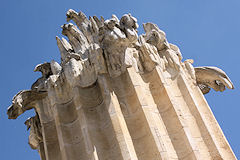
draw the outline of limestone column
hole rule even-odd
[[[86,149],[84,143],[84,137],[82,134],[81,127],[77,112],[75,103],[74,102],[74,97],[71,86],[69,85],[64,77],[54,76],[50,78],[51,84],[56,84],[54,85],[49,85],[49,95],[54,116],[57,132],[60,147],[62,158],[63,160],[67,160],[69,159],[73,160],[78,159],[81,157],[84,159],[90,159],[89,155],[87,154]]]
[[[176,159],[177,157],[176,153],[169,138],[164,124],[158,112],[157,107],[155,103],[153,103],[153,99],[151,95],[147,85],[142,79],[140,75],[132,68],[128,68],[126,73],[123,74],[119,77],[113,79],[114,88],[119,100],[122,109],[124,113],[124,117],[128,127],[139,159]]]
[[[98,78],[98,82],[101,90],[102,96],[104,100],[105,107],[104,109],[107,115],[106,120],[109,121],[112,128],[110,134],[111,136],[108,137],[108,140],[113,150],[109,151],[112,152],[112,159],[127,160],[129,159],[134,160],[138,160],[132,140],[130,135],[120,107],[118,99],[112,88],[110,80],[110,77],[107,75],[100,75]]]
[[[194,83],[192,80],[187,78],[187,73],[183,74],[179,77],[180,84],[182,85],[179,85],[180,90],[183,92],[183,96],[187,104],[189,104],[189,108],[192,114],[195,118],[198,126],[201,133],[202,138],[204,141],[208,149],[210,154],[213,159],[236,159],[236,158],[226,139],[211,110],[205,98],[200,90]]]
[[[47,97],[45,99],[38,101],[36,109],[39,116],[42,128],[43,142],[43,146],[41,146],[42,149],[44,145],[46,160],[61,160],[61,153],[59,145],[58,137],[56,127],[52,109],[50,102]]]

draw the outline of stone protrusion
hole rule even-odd
[[[14,96],[12,101],[12,105],[10,106],[9,107],[7,111],[8,117],[10,119],[16,119],[16,118],[27,110],[29,110],[35,107],[36,105],[36,101],[45,98],[47,96],[47,92],[38,92],[30,90],[23,90],[18,93],[18,94]]]
[[[195,67],[196,79],[197,83],[200,87],[200,89],[204,92],[202,93],[207,93],[205,90],[206,87],[210,87],[214,89],[215,91],[219,91],[223,92],[225,89],[226,86],[229,89],[234,89],[233,83],[232,83],[230,79],[226,74],[225,72],[220,69],[216,67],[212,67],[208,66],[209,67]]]
[[[42,129],[40,121],[38,115],[36,115],[36,116],[28,118],[25,122],[26,127],[27,125],[27,130],[31,129],[30,130],[29,141],[29,145],[30,145],[32,149],[37,149],[41,146],[40,145],[43,141],[42,133]]]

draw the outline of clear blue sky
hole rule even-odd
[[[239,103],[240,97],[239,86],[240,74],[239,70],[240,58],[240,0],[197,0],[193,1],[187,0],[138,0],[134,1],[128,0],[120,0],[116,1],[110,0],[54,0],[1,0],[0,11],[1,22],[0,23],[1,36],[0,43],[1,58],[0,69],[1,76],[0,83],[1,94],[0,113],[0,160],[35,160],[39,159],[38,153],[30,149],[28,143],[28,132],[25,127],[24,122],[28,117],[33,115],[32,111],[27,112],[16,120],[8,120],[6,113],[7,108],[11,103],[12,97],[20,90],[25,89],[29,89],[31,85],[40,75],[39,73],[34,73],[33,70],[36,64],[54,59],[60,61],[60,55],[56,44],[55,35],[61,36],[61,30],[60,26],[66,22],[65,12],[71,8],[77,11],[82,11],[88,16],[101,15],[106,19],[111,17],[111,14],[115,14],[119,17],[124,14],[129,12],[138,19],[140,27],[139,32],[143,32],[141,24],[145,22],[155,22],[161,29],[165,31],[169,42],[176,44],[180,47],[184,59],[191,58],[195,60],[194,66],[209,65],[220,67],[227,73],[235,85],[235,90],[227,90],[223,93],[211,91],[206,97],[224,133],[237,157],[240,158],[240,115],[240,108]]]

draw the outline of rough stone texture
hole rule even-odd
[[[34,70],[42,72],[42,76],[32,85],[30,90],[20,91],[13,99],[12,104],[8,109],[9,119],[15,119],[27,110],[35,108],[36,116],[29,118],[25,123],[30,130],[29,143],[32,148],[38,150],[42,160],[155,160],[168,159],[195,160],[211,160],[231,160],[236,158],[223,134],[208,105],[203,95],[209,92],[211,87],[216,91],[224,91],[226,87],[230,89],[234,88],[232,82],[222,70],[216,67],[192,67],[193,60],[182,61],[182,54],[177,46],[168,42],[165,33],[154,24],[150,23],[143,24],[145,34],[138,36],[137,31],[138,26],[137,19],[130,14],[125,14],[120,20],[114,15],[108,20],[94,16],[87,19],[84,14],[69,10],[67,14],[67,21],[72,20],[76,25],[71,23],[62,25],[62,34],[68,37],[68,40],[56,37],[61,56],[61,65],[54,61],[38,64]]]

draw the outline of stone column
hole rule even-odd
[[[213,114],[207,102],[200,89],[196,86],[192,80],[187,78],[188,77],[186,72],[180,75],[178,79],[180,84],[179,83],[179,88],[182,93],[183,96],[185,101],[188,105],[192,115],[193,115],[195,119],[195,123],[198,125],[200,133],[200,138],[197,138],[201,141],[205,141],[204,142],[208,149],[210,154],[213,159],[236,159],[236,158],[224,135]],[[188,124],[191,125],[193,124]]]
[[[111,159],[127,160],[131,159],[132,160],[138,160],[133,144],[132,140],[129,133],[127,126],[122,113],[118,99],[112,88],[110,80],[110,77],[107,75],[100,75],[98,78],[98,82],[100,87],[105,106],[104,110],[107,117],[103,117],[107,123],[110,123],[109,129],[111,129],[111,136],[108,136],[108,142],[113,150],[109,151],[112,152]]]
[[[59,145],[58,137],[56,128],[55,121],[53,115],[52,107],[48,98],[46,98],[39,101],[38,101],[36,109],[39,116],[42,128],[43,142],[46,158],[46,160],[61,160],[61,153]]]

